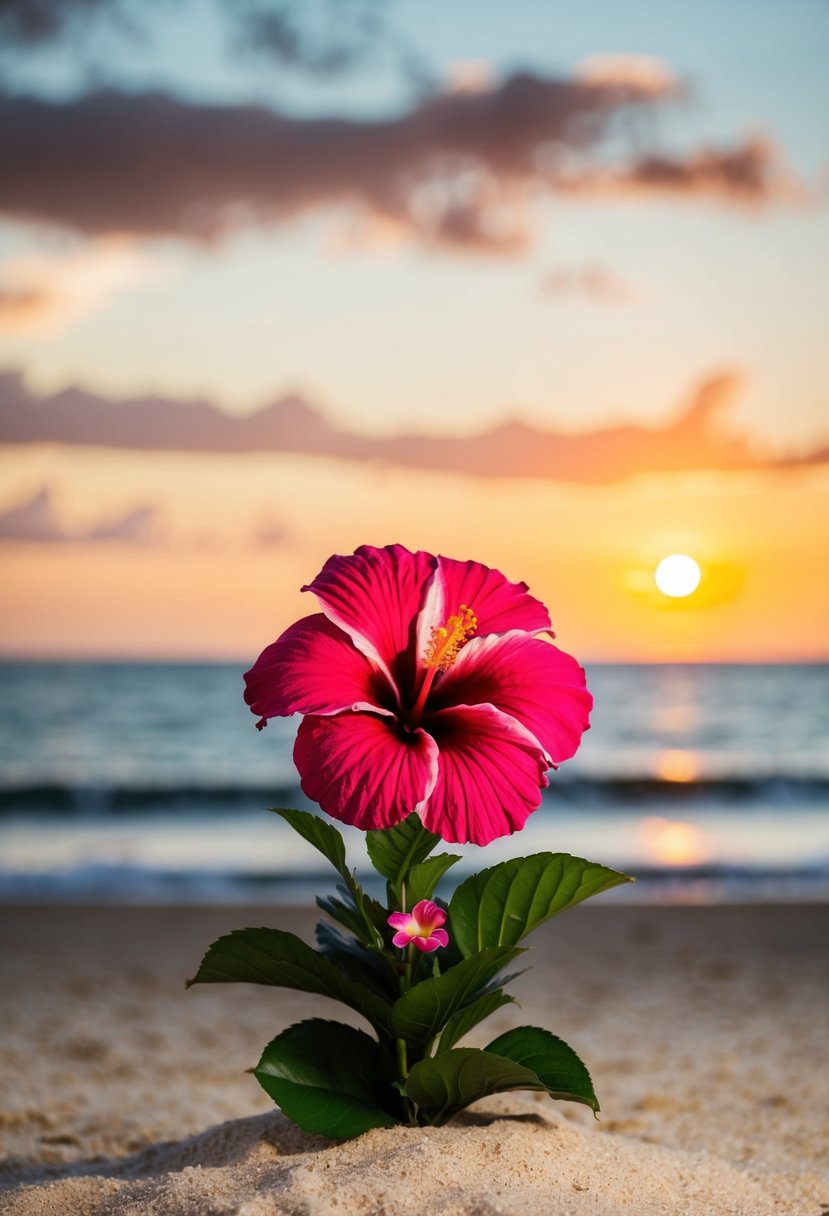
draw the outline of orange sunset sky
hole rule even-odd
[[[488,9],[469,3],[353,3],[341,30],[324,19],[331,2],[244,7],[211,0],[150,4],[128,29],[112,3],[67,5],[46,29],[23,0],[0,12],[0,564],[2,654],[12,657],[251,658],[294,618],[315,609],[299,591],[331,553],[389,541],[484,561],[525,582],[549,605],[560,643],[584,660],[822,660],[829,657],[829,349],[827,342],[826,76],[820,51],[829,11],[814,0],[783,7],[704,3],[670,12],[655,0],[568,6],[524,0]],[[652,578],[659,559],[675,551],[693,555],[703,573],[698,590],[683,600],[662,595]],[[265,38],[256,12],[287,24],[293,38]]]

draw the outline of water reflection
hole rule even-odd
[[[709,859],[712,854],[703,833],[696,825],[688,822],[670,820],[660,817],[647,817],[640,822],[640,834],[644,856],[652,863],[664,866],[676,867],[697,865]]]

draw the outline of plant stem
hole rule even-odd
[[[364,894],[352,875],[348,876],[347,883],[356,907],[367,930],[369,942],[383,950],[384,945],[383,938],[367,913],[364,901]]]
[[[405,1086],[408,1077],[407,1042],[401,1038],[396,1039],[397,1062],[400,1079]],[[417,1126],[417,1121],[415,1104],[408,1096],[402,1095],[406,1120],[410,1126]]]

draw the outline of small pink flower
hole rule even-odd
[[[389,915],[388,924],[399,931],[392,938],[394,946],[404,948],[411,944],[422,952],[430,952],[448,945],[448,932],[442,927],[446,919],[446,914],[440,907],[430,900],[420,900],[410,912],[395,912]]]

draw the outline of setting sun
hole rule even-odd
[[[658,588],[664,595],[676,598],[688,597],[698,588],[701,578],[701,571],[697,562],[691,557],[685,554],[672,554],[662,559],[657,566],[654,577]]]

